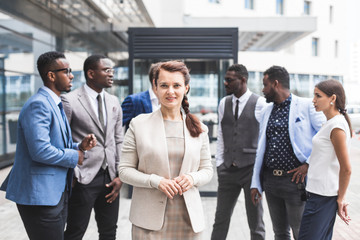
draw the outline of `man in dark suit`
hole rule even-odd
[[[65,239],[82,239],[88,225],[92,209],[94,209],[96,219],[98,227],[99,239],[115,239],[117,225],[119,206],[119,193],[122,183],[118,176],[117,170],[120,158],[121,145],[123,140],[122,117],[122,111],[118,98],[107,93],[104,89],[112,86],[114,69],[112,61],[106,57],[101,55],[92,55],[85,60],[84,65],[84,72],[86,80],[86,84],[80,88],[70,93],[61,96],[64,104],[64,108],[70,124],[74,141],[77,141],[86,132],[93,132],[97,138],[97,145],[90,151],[86,151],[84,164],[75,168],[75,183],[73,189],[73,193],[69,201],[69,212],[67,225],[65,233]]]
[[[144,113],[150,113],[156,110],[160,107],[156,96],[154,92],[155,87],[153,82],[154,78],[154,74],[159,63],[155,63],[150,66],[149,75],[149,79],[151,86],[149,90],[135,94],[130,95],[125,98],[122,104],[123,114],[123,126],[126,126],[126,130],[127,129],[131,120],[138,115]]]
[[[73,143],[69,125],[62,108],[60,93],[63,91],[67,92],[71,90],[73,76],[68,62],[63,54],[58,52],[48,52],[43,54],[38,58],[37,67],[44,84],[35,95],[28,100],[23,107],[19,117],[16,153],[13,168],[0,189],[6,191],[6,198],[17,203],[17,207],[27,232],[30,239],[41,239],[62,240],[67,214],[67,205],[71,184],[73,169],[77,164],[82,165],[84,158],[83,151],[89,150],[96,145],[96,139],[93,134],[89,134],[79,143]]]

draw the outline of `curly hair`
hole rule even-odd
[[[62,58],[66,59],[65,58],[65,56],[63,53],[55,51],[49,51],[51,52],[47,52],[40,55],[37,61],[37,68],[40,75],[44,83],[45,82],[47,81],[47,74],[56,64],[56,60]]]

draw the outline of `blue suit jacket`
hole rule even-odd
[[[69,138],[66,134],[66,126],[64,121],[57,106],[49,94],[44,90],[40,88],[38,92],[27,101],[23,107],[19,116],[17,142],[15,160],[14,164],[7,178],[2,185],[1,190],[6,190],[6,198],[19,204],[28,205],[47,205],[52,206],[57,205],[65,189],[68,170],[75,167],[78,161],[78,152],[72,148],[71,132]]]
[[[129,127],[129,124],[132,119],[133,118],[140,114],[145,113],[151,113],[152,111],[152,106],[149,91],[144,91],[146,92],[142,92],[135,94],[130,95],[125,98],[121,106],[123,111],[123,126]]]
[[[293,150],[298,160],[302,163],[307,162],[312,150],[312,138],[319,130],[326,119],[322,112],[316,112],[311,100],[312,99],[298,97],[292,94],[292,100],[290,105],[289,120],[289,135]],[[269,118],[273,107],[273,102],[265,107],[262,111],[261,119],[259,129],[259,136],[258,145],[252,179],[251,188],[257,188],[260,193],[262,192],[261,179],[264,155],[266,148],[266,130]]]

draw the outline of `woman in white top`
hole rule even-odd
[[[313,148],[309,160],[308,179],[306,188],[309,198],[306,204],[300,228],[299,239],[306,240],[323,240],[331,239],[336,216],[336,212],[343,221],[348,224],[350,220],[347,211],[347,204],[345,201],[345,195],[350,180],[351,170],[349,155],[349,146],[352,133],[351,124],[345,108],[345,92],[340,82],[330,79],[319,83],[315,86],[313,102],[317,111],[322,111],[326,117],[327,121],[313,138]]]

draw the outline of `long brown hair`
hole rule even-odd
[[[169,72],[179,72],[183,75],[184,79],[185,86],[189,85],[190,79],[189,69],[187,67],[183,62],[179,61],[169,61],[161,63],[160,63],[157,68],[155,74],[155,84],[156,86],[158,81],[160,70],[163,70]],[[185,120],[187,128],[189,131],[192,137],[198,137],[203,131],[201,127],[201,124],[198,118],[194,115],[190,113],[188,99],[186,93],[183,98],[182,103],[182,108],[183,108],[186,115],[186,120]]]
[[[330,97],[335,94],[336,98],[335,105],[338,110],[345,118],[349,126],[351,137],[352,135],[352,128],[350,119],[345,108],[346,98],[344,89],[342,85],[339,81],[333,79],[329,79],[318,83],[315,87],[326,94],[329,98]]]

